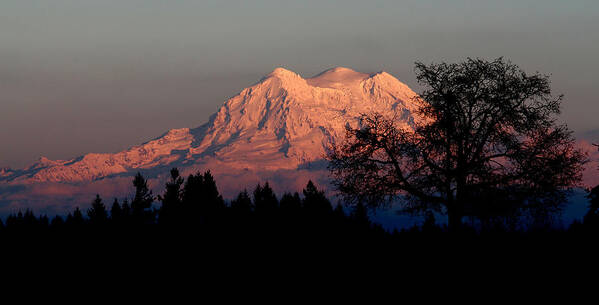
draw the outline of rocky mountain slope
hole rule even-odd
[[[411,89],[386,72],[370,74],[360,73],[347,68],[338,67],[326,71],[314,77],[305,79],[294,72],[278,67],[256,84],[243,90],[237,95],[226,101],[220,109],[206,124],[194,129],[174,129],[153,140],[118,153],[91,153],[72,160],[50,160],[43,157],[29,167],[18,170],[3,169],[0,173],[0,183],[25,184],[52,182],[82,183],[144,171],[151,176],[153,172],[157,174],[170,167],[201,167],[215,170],[219,167],[248,171],[270,171],[299,169],[322,159],[329,143],[343,139],[346,124],[356,125],[360,114],[374,111],[389,114],[397,114],[408,125],[414,119],[411,113],[415,108],[413,99],[416,95]]]

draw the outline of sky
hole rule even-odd
[[[90,152],[116,152],[157,137],[172,128],[196,127],[206,122],[225,100],[256,82],[279,65],[308,78],[331,67],[342,66],[363,72],[387,71],[417,91],[414,73],[414,62],[457,62],[469,57],[492,59],[503,56],[530,73],[537,71],[551,75],[553,92],[564,94],[562,119],[578,133],[599,129],[599,103],[595,90],[599,85],[599,1],[593,0],[412,0],[360,0],[305,0],[299,1],[277,0],[230,1],[142,0],[1,0],[0,8],[0,167],[21,168],[44,156],[53,159],[69,159]]]

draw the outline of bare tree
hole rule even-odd
[[[493,61],[471,59],[455,64],[416,64],[417,79],[425,89],[415,101],[420,107],[415,115],[419,118],[411,127],[401,127],[397,120],[377,113],[364,114],[358,127],[348,127],[346,142],[332,146],[328,154],[331,172],[337,189],[348,200],[378,206],[401,194],[409,208],[424,210],[435,209],[448,213],[449,229],[460,227],[463,216],[480,207],[499,201],[506,206],[514,203],[535,202],[543,206],[580,181],[585,155],[575,147],[572,131],[557,122],[562,96],[552,97],[548,76],[537,74],[529,75],[508,61],[499,58]]]

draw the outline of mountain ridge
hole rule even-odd
[[[117,153],[91,153],[69,160],[50,160],[43,157],[29,167],[19,170],[3,170],[0,180],[16,183],[57,182],[80,182],[91,181],[129,172],[171,165],[185,166],[186,162],[191,164],[202,158],[216,158],[234,168],[268,170],[293,169],[304,163],[309,163],[322,159],[325,146],[342,138],[346,124],[356,124],[360,114],[374,111],[387,113],[401,111],[410,116],[414,107],[411,99],[417,95],[408,87],[386,72],[363,73],[342,67],[335,67],[324,71],[311,78],[304,78],[290,70],[278,67],[259,81],[226,101],[208,122],[196,128],[173,129],[154,139]]]

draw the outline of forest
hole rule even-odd
[[[209,171],[192,174],[185,178],[180,176],[178,169],[174,168],[170,171],[170,180],[165,184],[163,193],[155,196],[149,188],[146,180],[139,172],[132,181],[132,199],[115,199],[109,205],[97,194],[88,209],[82,210],[78,207],[65,216],[36,215],[33,211],[28,210],[9,215],[4,221],[0,220],[0,238],[4,241],[41,241],[45,243],[64,242],[98,243],[102,245],[121,245],[133,242],[169,243],[186,242],[238,242],[273,246],[290,244],[307,245],[361,247],[365,245],[387,247],[394,249],[409,245],[433,242],[440,244],[457,241],[479,245],[500,241],[519,244],[533,240],[540,242],[573,241],[590,238],[599,232],[599,186],[588,191],[589,209],[583,219],[566,227],[556,226],[553,220],[560,215],[545,214],[541,217],[528,215],[524,209],[512,215],[503,214],[492,220],[486,213],[483,217],[470,216],[462,225],[459,231],[451,230],[447,224],[437,224],[435,215],[430,212],[424,213],[424,221],[410,228],[388,230],[370,220],[370,215],[376,211],[363,203],[345,204],[341,201],[336,205],[310,180],[300,193],[286,193],[279,197],[267,183],[257,185],[251,192],[243,190],[232,200],[224,200],[218,190],[216,181]]]

